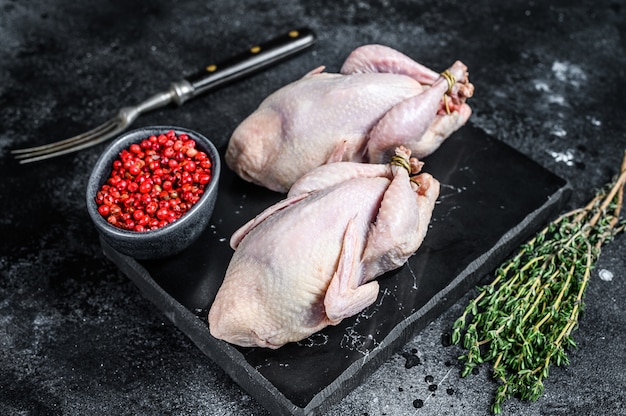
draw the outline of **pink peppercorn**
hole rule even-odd
[[[95,200],[100,214],[111,224],[119,228],[141,232],[157,229],[175,221],[187,212],[201,197],[212,176],[210,159],[206,153],[196,148],[196,143],[185,134],[176,135],[173,130],[163,134],[149,137],[121,151],[118,158],[113,162],[111,175],[97,193]]]

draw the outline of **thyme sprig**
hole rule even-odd
[[[586,206],[561,215],[519,248],[517,252],[496,270],[494,280],[488,285],[478,288],[479,293],[469,304],[453,325],[452,340],[454,344],[461,343],[466,352],[458,358],[465,363],[461,375],[465,378],[477,365],[492,362],[493,376],[499,382],[491,409],[492,413],[501,413],[503,403],[513,395],[525,400],[535,401],[542,395],[544,388],[543,382],[548,376],[551,363],[558,366],[570,364],[565,349],[577,346],[571,334],[577,327],[592,269],[600,254],[601,246],[626,228],[626,223],[619,220],[626,178],[626,150],[620,172],[612,181],[597,192],[595,196]]]

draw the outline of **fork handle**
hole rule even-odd
[[[313,45],[316,41],[316,34],[310,28],[298,28],[290,31],[280,36],[250,48],[246,51],[221,62],[208,65],[200,72],[188,77],[181,82],[171,84],[175,94],[174,101],[179,105],[190,99],[261,71]]]

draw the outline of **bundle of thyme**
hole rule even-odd
[[[537,400],[543,392],[543,380],[548,377],[550,364],[567,365],[569,361],[566,352],[567,348],[576,346],[571,334],[577,326],[592,268],[599,256],[602,245],[625,228],[626,223],[619,220],[626,178],[626,151],[620,172],[611,183],[602,188],[586,206],[566,213],[549,224],[526,243],[508,260],[496,270],[494,281],[478,289],[479,294],[469,304],[453,325],[452,342],[457,345],[460,341],[466,352],[458,358],[465,363],[461,376],[466,377],[479,364],[492,362],[493,376],[499,382],[491,409],[492,413],[500,413],[504,402],[514,394],[523,400]]]

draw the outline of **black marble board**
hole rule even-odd
[[[512,251],[558,211],[571,191],[566,183],[525,156],[468,124],[447,140],[437,152],[425,159],[424,171],[433,174],[441,183],[441,191],[426,239],[416,254],[402,268],[379,277],[380,291],[378,300],[366,310],[334,327],[327,328],[298,343],[289,344],[277,350],[236,347],[211,337],[208,329],[207,314],[232,255],[228,240],[235,229],[284,196],[243,181],[225,166],[220,179],[218,200],[210,225],[197,242],[181,254],[165,259],[141,262],[117,252],[102,241],[104,252],[177,327],[251,395],[274,414],[306,415],[323,413],[342,398],[423,328],[505,259]]]

